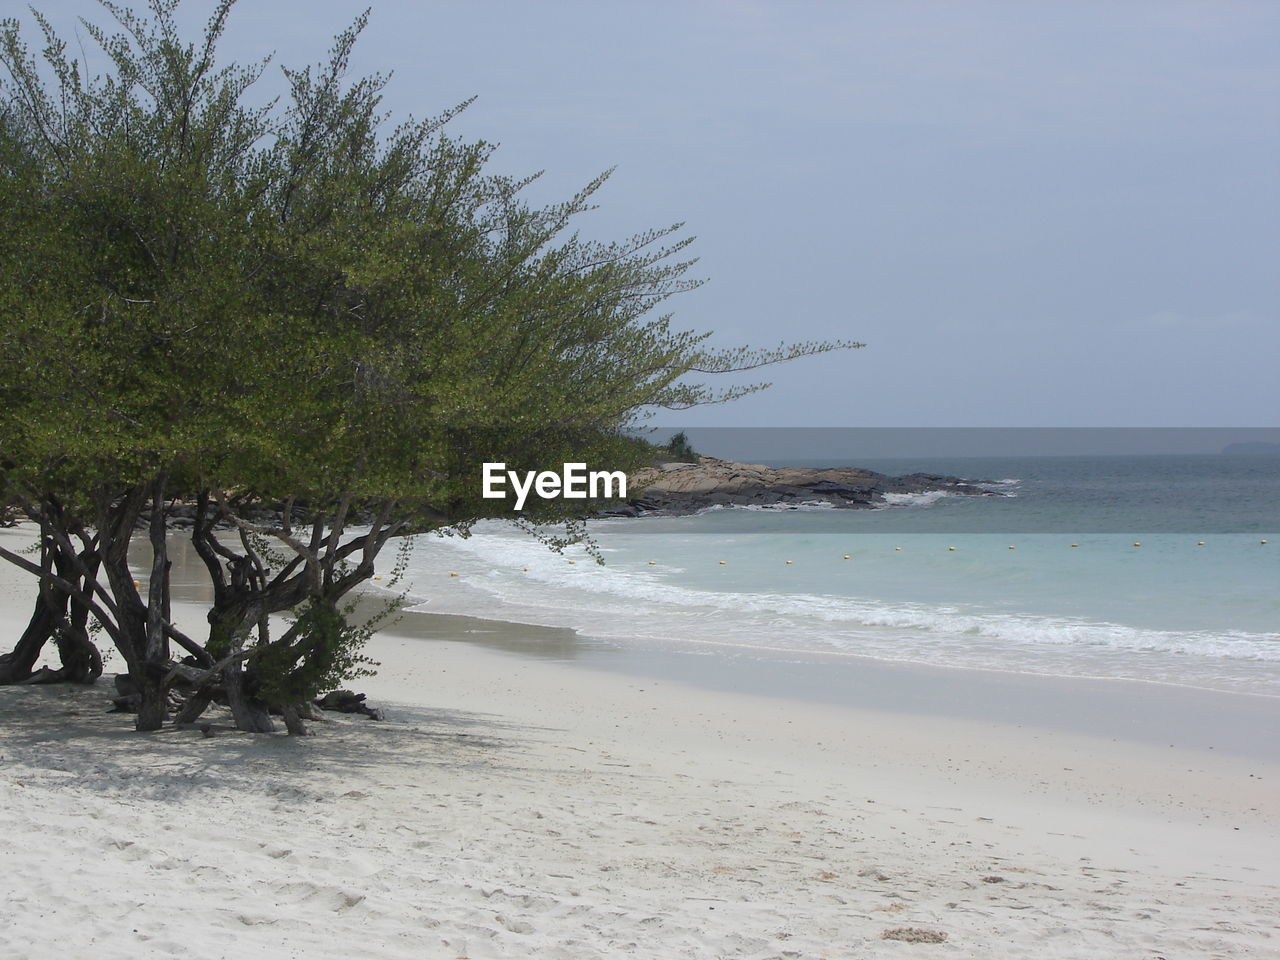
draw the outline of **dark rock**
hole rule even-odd
[[[348,690],[333,691],[314,701],[314,705],[322,710],[337,712],[362,714],[376,720],[383,720],[382,712],[365,704],[366,695],[362,693],[358,694]]]
[[[600,516],[607,517],[637,517],[641,515],[641,508],[629,502],[626,506],[601,511]]]
[[[832,468],[773,468],[703,457],[698,463],[667,463],[632,475],[629,486],[637,495],[628,500],[629,513],[613,507],[605,516],[688,515],[715,506],[752,506],[776,509],[796,509],[803,505],[824,505],[845,509],[864,509],[884,503],[885,494],[942,491],[959,495],[993,495],[980,481],[922,473],[893,477],[854,467]]]

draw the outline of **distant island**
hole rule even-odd
[[[1280,454],[1280,443],[1257,441],[1231,443],[1222,448],[1221,453],[1225,455],[1273,455]]]
[[[753,506],[778,509],[796,508],[802,505],[822,505],[836,508],[863,509],[884,505],[887,494],[913,494],[939,492],[961,495],[993,495],[980,481],[923,473],[894,477],[855,467],[823,468],[786,467],[780,468],[734,462],[703,455],[694,462],[664,462],[631,475],[631,488],[638,492],[623,506],[603,511],[606,516],[687,515],[715,506]]]

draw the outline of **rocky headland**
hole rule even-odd
[[[630,496],[626,505],[605,511],[606,515],[623,516],[665,515],[672,516],[688,515],[715,506],[751,506],[782,509],[814,504],[846,509],[866,509],[885,504],[887,494],[916,494],[939,492],[961,495],[995,495],[979,480],[921,473],[895,477],[856,467],[820,468],[796,467],[773,468],[762,465],[740,463],[703,456],[696,462],[667,462],[633,473],[629,479]]]

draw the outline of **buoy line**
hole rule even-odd
[[[954,545],[947,545],[946,552],[959,552],[959,548]],[[658,566],[661,561],[653,560],[647,560],[645,565],[652,566]],[[1144,545],[1143,541],[1132,541],[1132,547],[1139,548]],[[841,554],[842,560],[849,560],[853,559],[853,554]],[[787,559],[782,562],[787,566],[795,565],[796,561]],[[1269,540],[1264,538],[1258,541],[1258,545],[1269,545]],[[1196,546],[1203,547],[1208,544],[1205,540],[1196,541]],[[720,566],[728,566],[730,561],[720,560],[716,562]],[[1008,544],[1006,549],[1012,551],[1017,549],[1017,544]],[[901,546],[894,546],[893,550],[900,553],[905,549]],[[1073,542],[1068,545],[1072,548],[1080,548],[1080,543]],[[567,565],[577,565],[577,560],[567,560]],[[460,577],[459,572],[450,572],[449,577]],[[384,578],[379,575],[371,579],[380,581]],[[523,572],[530,572],[530,567],[523,567]],[[134,580],[135,586],[140,586],[140,581]]]

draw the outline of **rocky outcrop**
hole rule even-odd
[[[770,467],[703,457],[698,463],[665,463],[630,475],[628,505],[606,512],[610,515],[641,516],[649,514],[686,515],[715,506],[752,506],[781,509],[806,505],[824,505],[844,509],[871,508],[885,503],[885,494],[907,494],[939,491],[963,495],[992,495],[979,481],[921,473],[894,477],[855,467],[826,468]]]

